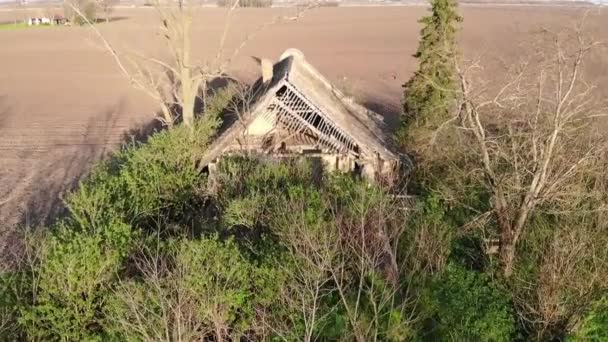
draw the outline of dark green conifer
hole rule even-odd
[[[403,112],[405,126],[412,124],[419,126],[433,126],[447,117],[456,95],[456,87],[455,80],[456,74],[455,65],[457,50],[456,34],[458,30],[458,23],[462,22],[462,17],[457,13],[457,0],[431,0],[431,14],[422,18],[419,23],[423,24],[419,45],[415,56],[419,63],[419,69],[412,78],[404,86]]]

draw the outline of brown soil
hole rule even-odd
[[[0,226],[6,226],[0,233],[0,245],[5,255],[14,249],[18,232],[15,226],[47,224],[60,208],[62,194],[75,185],[91,164],[123,141],[126,132],[150,121],[156,109],[153,102],[128,84],[89,29],[78,27],[0,30]],[[323,8],[309,12],[301,21],[278,24],[266,29],[249,42],[231,66],[231,71],[245,80],[252,80],[258,72],[251,56],[276,58],[288,47],[298,47],[320,71],[364,104],[384,115],[390,124],[395,124],[399,108],[401,85],[415,69],[414,53],[418,37],[417,19],[426,12],[423,7],[351,7],[347,8]],[[467,56],[486,55],[486,59],[493,61],[485,72],[490,80],[502,70],[501,63],[511,63],[526,53],[519,46],[541,28],[570,27],[581,17],[583,9],[539,7],[467,7],[462,9],[465,18],[462,48]],[[114,22],[97,25],[104,35],[120,49],[141,51],[163,58],[162,42],[158,39],[156,15],[152,9],[118,9]],[[209,58],[216,53],[225,13],[223,9],[203,9],[197,14],[194,32],[195,54],[200,59]],[[251,30],[292,9],[246,9],[235,12],[227,44],[229,52]],[[598,39],[608,39],[608,13],[591,13],[588,26]],[[594,80],[608,90],[608,60],[597,55],[590,66]],[[13,20],[14,12],[0,12],[0,22]]]

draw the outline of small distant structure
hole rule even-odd
[[[68,20],[62,16],[58,15],[56,15],[51,18],[47,17],[32,17],[28,18],[27,22],[28,26],[50,25],[66,25],[68,24]]]
[[[54,25],[68,25],[69,23],[68,19],[60,15],[55,15],[52,19]]]
[[[210,147],[200,162],[212,173],[223,155],[264,154],[277,158],[300,156],[322,159],[327,171],[355,172],[370,180],[393,180],[400,172],[411,170],[411,160],[405,155],[401,154],[393,143],[391,134],[382,122],[379,115],[354,102],[333,86],[310,64],[305,60],[303,53],[295,49],[289,49],[282,54],[279,61],[274,65],[267,60],[261,60],[262,76],[254,85],[248,101],[242,104],[238,122],[229,123]]]
[[[27,26],[37,26],[41,24],[42,23],[42,19],[40,18],[28,18],[27,24],[29,25]]]

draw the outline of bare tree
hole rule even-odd
[[[107,22],[109,22],[111,18],[111,14],[113,13],[115,6],[119,4],[121,0],[97,0],[98,7],[103,11],[106,23]]]
[[[70,23],[79,24],[89,24],[96,21],[96,16],[97,4],[92,0],[64,0],[64,10],[66,18],[68,19]]]
[[[194,60],[192,56],[192,45],[191,28],[193,20],[195,2],[188,0],[168,1],[154,0],[152,4],[160,19],[160,29],[162,37],[167,46],[170,58],[167,62],[160,58],[144,55],[140,53],[120,53],[90,21],[86,20],[88,24],[102,42],[105,48],[112,56],[123,75],[137,88],[142,90],[158,103],[161,113],[161,121],[169,127],[179,120],[183,121],[185,125],[192,126],[197,109],[197,102],[204,106],[209,83],[216,78],[227,74],[227,67],[240,51],[256,34],[270,25],[283,21],[297,20],[308,10],[314,7],[314,5],[298,8],[294,16],[280,16],[254,30],[230,53],[226,54],[226,41],[231,25],[231,20],[240,0],[234,0],[227,10],[224,26],[220,37],[219,48],[213,59],[203,62]],[[80,16],[86,19],[81,10],[71,6]]]
[[[185,240],[174,241],[173,247],[161,249],[157,246],[142,246],[134,259],[136,268],[145,282],[129,281],[121,281],[115,292],[114,301],[107,306],[108,328],[124,338],[151,341],[224,341],[243,340],[248,333],[257,332],[256,320],[243,320],[240,311],[245,305],[235,298],[240,296],[252,286],[250,275],[251,266],[242,256],[234,243],[210,238],[199,240]]]
[[[324,220],[322,213],[314,223],[309,219],[311,212],[306,199],[292,199],[285,203],[286,210],[276,214],[273,223],[282,240],[286,242],[290,250],[289,254],[296,266],[292,281],[282,300],[301,314],[305,328],[302,339],[306,341],[315,340],[314,332],[318,330],[324,317],[335,310],[344,310],[349,324],[348,334],[342,338],[358,341],[371,341],[389,335],[388,329],[407,329],[412,320],[407,300],[397,300],[398,294],[406,291],[401,288],[398,280],[400,271],[395,258],[397,243],[400,239],[407,215],[399,201],[371,190],[360,198],[350,198],[350,214],[329,199],[323,207],[332,214]],[[402,324],[385,325],[387,312],[398,313],[403,319]],[[339,298],[334,307],[320,307],[330,296]],[[395,336],[405,337],[402,331]]]
[[[605,211],[594,210],[586,212],[579,207],[579,211],[562,214],[549,230],[554,232],[540,241],[527,237],[524,241],[525,247],[536,261],[538,270],[536,274],[530,275],[525,266],[517,267],[514,279],[513,296],[521,321],[536,333],[538,340],[548,340],[556,338],[563,330],[572,331],[594,301],[600,298],[606,289],[608,282],[608,251],[605,247],[608,243],[608,230]],[[594,186],[592,192],[600,191],[605,194],[605,186]],[[531,226],[538,229],[544,227]]]
[[[586,195],[584,184],[588,175],[599,174],[598,164],[605,148],[604,137],[597,133],[597,120],[607,113],[605,103],[598,100],[593,88],[582,79],[583,63],[589,52],[599,43],[585,39],[580,27],[572,34],[562,34],[544,33],[553,43],[549,50],[543,49],[539,52],[538,60],[523,65],[515,72],[515,76],[490,98],[474,95],[475,91],[471,85],[470,72],[480,65],[476,63],[464,70],[459,69],[463,101],[459,118],[462,132],[471,139],[468,144],[479,162],[481,179],[491,194],[492,213],[498,228],[500,245],[499,257],[505,277],[511,277],[515,262],[517,246],[532,216],[548,203],[570,203]]]
[[[26,22],[27,18],[26,17],[27,12],[25,9],[25,4],[26,4],[25,0],[15,0],[14,3],[15,8],[14,13],[15,15],[14,20],[14,24],[16,25],[20,22],[18,21]]]

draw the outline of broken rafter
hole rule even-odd
[[[345,133],[343,132],[325,115],[311,103],[304,98],[297,89],[290,84],[286,82],[284,86],[285,91],[280,95],[275,98],[267,108],[268,112],[275,113],[277,121],[285,123],[287,131],[302,131],[307,128],[316,135],[321,143],[326,146],[341,153],[349,153],[356,154],[355,144],[347,138]]]

